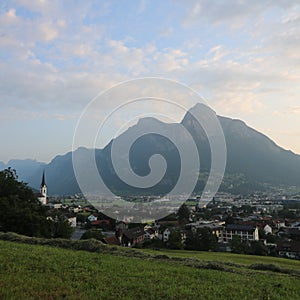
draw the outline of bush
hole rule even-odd
[[[281,268],[275,265],[271,264],[253,264],[249,266],[249,268],[255,270],[268,271],[277,272],[281,272],[282,270]]]
[[[101,241],[104,237],[101,230],[94,229],[90,229],[88,230],[82,235],[81,240],[92,239],[93,239]]]
[[[157,259],[170,259],[169,256],[162,254],[157,254],[159,255],[155,255],[154,258]]]
[[[0,233],[0,240],[29,244],[40,245],[45,245],[75,250],[83,250],[93,252],[100,251],[102,252],[108,249],[106,245],[97,240],[93,239],[78,241],[74,241],[66,239],[56,238],[58,239],[51,239],[37,238],[24,236],[14,233]]]
[[[156,249],[165,248],[165,245],[162,240],[155,238],[153,239],[145,240],[143,244],[144,249],[145,248],[149,248]]]

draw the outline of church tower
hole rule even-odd
[[[43,170],[42,180],[40,188],[40,195],[39,199],[42,204],[45,205],[47,204],[47,186],[45,182],[45,173]]]

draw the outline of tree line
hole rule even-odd
[[[51,215],[49,209],[41,204],[30,187],[28,187],[26,183],[18,181],[18,178],[15,170],[8,168],[0,172],[0,231],[5,232],[14,232],[20,234],[34,237],[57,238],[70,238],[73,231],[67,219],[63,215],[56,213],[55,215]]]

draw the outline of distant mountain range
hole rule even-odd
[[[36,174],[40,174],[44,171],[43,170],[47,165],[46,163],[35,161],[37,160],[27,159],[23,159],[25,160],[19,159],[12,159],[6,164],[0,161],[0,170],[2,170],[9,167],[16,170],[17,172],[18,179],[22,181],[32,183],[30,180],[33,175]],[[40,177],[41,179],[41,174]]]
[[[267,185],[273,185],[300,186],[300,155],[295,154],[280,147],[265,135],[249,127],[242,121],[219,116],[217,117],[223,129],[227,148],[227,159],[226,174],[221,189],[239,193],[262,189]],[[157,153],[163,155],[168,165],[167,171],[161,182],[152,188],[142,189],[132,188],[121,181],[114,171],[111,160],[111,142],[103,149],[87,149],[82,147],[77,149],[77,154],[81,155],[83,163],[88,152],[94,151],[98,168],[106,184],[115,192],[119,194],[162,194],[171,190],[178,178],[180,170],[179,155],[177,148],[167,139],[157,134],[147,134],[136,141],[132,147],[129,155],[132,168],[138,175],[145,176],[150,172],[148,161],[150,156]],[[40,184],[42,171],[45,170],[49,194],[56,195],[80,193],[79,187],[76,181],[72,164],[72,152],[62,155],[56,156],[48,165],[34,160],[12,160],[6,164],[0,162],[0,170],[9,166],[17,170],[20,179],[26,182],[34,188],[38,188]],[[210,109],[202,104],[198,104],[187,112],[181,123],[191,134],[197,146],[201,163],[201,172],[196,189],[199,193],[203,188],[211,165],[210,148],[208,139],[203,129],[197,122],[192,113],[205,113]],[[117,138],[126,138],[137,125],[139,129],[148,128],[161,128],[166,132],[177,132],[179,124],[173,123],[165,123],[153,118],[144,118]],[[186,143],[186,136],[182,135],[179,140],[182,144]]]

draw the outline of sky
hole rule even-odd
[[[145,77],[160,77],[178,81],[192,88],[220,115],[241,119],[248,125],[265,134],[284,148],[300,154],[300,6],[298,0],[250,1],[237,0],[225,1],[195,0],[185,1],[181,0],[149,1],[145,0],[129,1],[116,0],[106,1],[72,1],[20,0],[10,1],[0,0],[0,161],[29,158],[48,162],[58,154],[63,154],[71,150],[75,128],[81,113],[94,97],[105,90],[125,81]],[[101,117],[105,116],[114,105],[114,100],[103,98],[98,104],[103,108]]]

